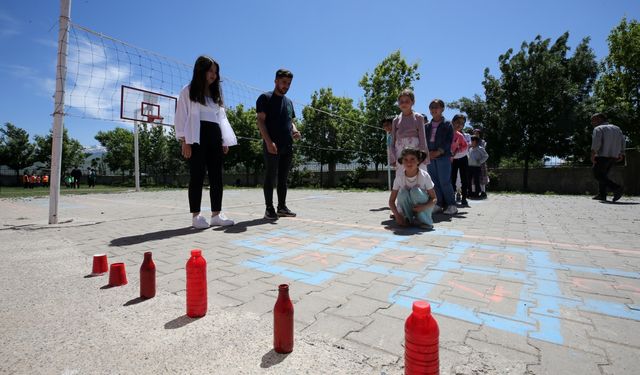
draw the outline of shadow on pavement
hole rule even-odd
[[[164,328],[167,329],[177,329],[185,326],[200,319],[201,318],[191,318],[186,315],[183,315],[170,321],[166,323],[165,322]]]
[[[381,207],[379,208],[375,208],[368,210],[371,212],[388,211],[391,209],[388,207]]]
[[[247,228],[254,226],[269,224],[273,225],[277,224],[277,220],[270,220],[262,218],[257,219],[252,220],[239,222],[232,226],[224,227],[219,227],[213,230],[218,231],[223,231],[226,233],[242,233],[247,231]]]
[[[149,299],[138,297],[133,299],[132,299],[126,302],[123,306],[129,306],[137,304],[145,301]]]
[[[386,220],[381,222],[385,229],[393,232],[394,234],[402,236],[408,236],[415,235],[427,232],[433,231],[433,229],[426,229],[414,226],[410,226],[404,227],[400,226],[392,219]]]
[[[636,202],[624,202],[616,201],[618,202],[606,201],[601,201],[599,202],[603,204],[618,205],[639,205],[640,203]]]
[[[260,366],[262,368],[268,368],[272,366],[276,365],[280,363],[285,359],[286,359],[289,354],[281,354],[277,353],[274,349],[271,349],[270,351],[263,355],[262,360]]]
[[[109,247],[110,246],[125,246],[138,244],[146,242],[171,238],[178,236],[188,235],[200,232],[201,230],[190,227],[183,228],[166,230],[130,236],[122,237],[111,240]]]
[[[448,215],[441,212],[433,215],[432,216],[434,223],[437,223],[445,221],[447,222],[451,222],[453,217],[454,218],[459,219],[463,219],[467,217],[465,216],[468,212],[460,210],[454,215]]]
[[[86,275],[85,274],[84,278],[91,278],[103,276],[105,274],[92,274],[94,273]]]

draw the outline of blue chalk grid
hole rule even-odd
[[[628,278],[639,279],[640,273],[608,269],[562,264],[552,261],[549,252],[541,249],[506,246],[495,246],[461,241],[463,232],[438,228],[428,234],[434,236],[451,237],[451,242],[445,247],[436,248],[407,246],[407,238],[389,233],[377,233],[354,230],[345,230],[332,235],[314,235],[306,232],[293,230],[280,230],[251,239],[236,241],[236,245],[265,253],[240,263],[247,267],[313,285],[320,285],[351,270],[357,270],[383,275],[394,276],[404,281],[388,295],[388,301],[410,309],[414,300],[426,300],[430,302],[434,313],[557,344],[563,344],[561,317],[562,309],[571,308],[615,317],[640,321],[640,311],[637,306],[601,300],[584,298],[566,294],[561,290],[556,271],[565,270],[597,275],[610,275]],[[501,314],[440,299],[434,299],[429,296],[436,286],[445,285],[444,277],[453,273],[469,273],[518,282],[522,285],[519,295],[507,298],[508,302],[515,303],[515,312],[510,315]],[[470,253],[472,249],[519,256],[527,260],[522,270],[462,263],[461,259]],[[371,262],[376,256],[386,251],[400,251],[429,256],[436,261],[423,262],[421,270],[405,270],[401,266],[383,265]],[[336,255],[346,258],[337,264],[322,268],[317,261],[313,264],[321,269],[317,271],[308,271],[282,261],[298,256],[304,256],[309,254],[320,256]],[[291,249],[282,249],[277,242],[288,237],[301,244]],[[339,242],[353,240],[366,248],[346,247]]]

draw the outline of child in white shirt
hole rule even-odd
[[[432,211],[437,200],[434,185],[429,174],[426,170],[419,168],[419,166],[427,157],[426,153],[414,148],[405,148],[401,153],[398,163],[402,164],[402,174],[397,173],[389,200],[389,206],[394,216],[397,223],[402,226],[416,225],[426,229],[433,229]]]

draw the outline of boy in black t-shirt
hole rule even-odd
[[[281,69],[276,72],[275,87],[272,92],[263,93],[257,100],[256,107],[258,127],[262,136],[265,161],[265,169],[264,192],[266,208],[265,219],[276,220],[279,216],[292,217],[297,215],[286,207],[287,182],[288,174],[290,169],[293,155],[293,139],[298,140],[301,136],[294,123],[295,115],[293,104],[285,95],[288,91],[294,75],[288,70]],[[277,213],[273,205],[273,188],[277,178],[277,192],[278,200]]]

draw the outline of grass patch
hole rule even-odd
[[[73,195],[96,194],[122,193],[125,192],[134,191],[134,187],[120,186],[96,185],[96,188],[89,188],[85,186],[78,189],[73,189],[62,186],[60,190],[61,195]],[[26,189],[22,187],[0,187],[0,198],[17,198],[40,197],[49,196],[49,188],[45,187],[38,187],[31,189]],[[143,188],[142,191],[150,191],[167,190],[167,188],[157,188]]]

